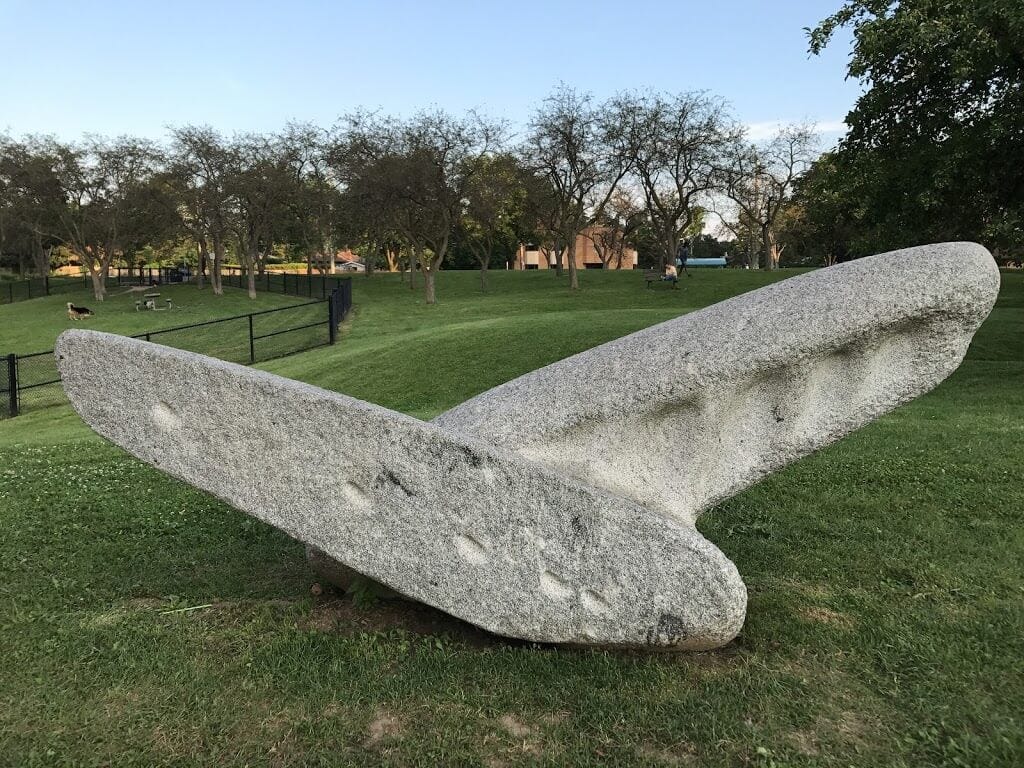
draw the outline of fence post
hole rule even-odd
[[[333,292],[327,301],[328,305],[329,342],[332,346],[336,343],[337,329],[337,296]]]
[[[249,339],[250,355],[250,364],[255,362],[254,342],[253,319],[253,315],[249,313],[248,318]]]
[[[9,406],[11,418],[18,415],[18,389],[17,366],[17,356],[12,353],[7,355],[7,360],[9,387]]]

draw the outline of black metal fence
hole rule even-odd
[[[338,325],[348,314],[352,305],[351,280],[342,280],[325,298],[291,306],[267,310],[216,320],[136,334],[133,337],[242,364],[251,364],[281,357],[336,342]],[[14,417],[29,410],[66,402],[53,350],[22,355],[10,354],[0,358],[0,418]]]
[[[325,299],[335,290],[352,278],[329,275],[316,275],[265,272],[255,278],[256,290]],[[0,282],[0,305],[73,291],[91,284],[89,274],[78,276],[33,278],[24,280]],[[163,285],[193,281],[197,275],[189,269],[180,267],[111,267],[108,273],[107,287],[131,285]],[[248,288],[248,280],[244,271],[239,267],[227,265],[222,268],[222,281],[224,285],[244,289]]]
[[[7,354],[0,362],[0,419],[16,415],[18,411],[17,400],[16,372],[17,356],[13,354]]]
[[[0,304],[6,304],[74,291],[82,287],[83,283],[83,277],[42,277],[23,280],[0,282]]]
[[[108,279],[118,285],[160,285],[187,282],[193,277],[190,269],[179,267],[153,267],[139,266],[137,267],[110,267],[108,274]]]
[[[256,290],[299,296],[326,298],[335,289],[350,281],[352,277],[340,277],[332,275],[325,275],[269,272],[255,276],[254,283]],[[225,264],[222,268],[222,280],[224,285],[245,289],[249,287],[246,273],[241,268]]]

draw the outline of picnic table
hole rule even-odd
[[[143,295],[144,301],[136,301],[135,304],[136,311],[143,309],[159,311],[157,305],[157,299],[162,295],[158,292],[150,292]],[[166,300],[168,306],[163,309],[169,309],[173,307],[171,299]]]

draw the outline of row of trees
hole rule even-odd
[[[513,141],[507,125],[482,115],[425,112],[405,120],[359,111],[329,129],[293,124],[278,134],[223,136],[206,127],[173,129],[165,145],[130,137],[64,143],[48,137],[0,138],[0,254],[46,271],[55,246],[69,248],[89,270],[99,299],[110,264],[168,242],[190,242],[216,291],[220,291],[220,268],[229,254],[247,268],[250,290],[272,254],[322,265],[337,248],[352,247],[374,266],[423,274],[428,303],[435,300],[435,275],[452,253],[471,254],[480,266],[483,285],[492,259],[509,256],[520,241],[538,244],[573,289],[579,286],[574,252],[579,233],[587,232],[605,266],[621,261],[626,246],[639,247],[649,264],[661,265],[675,257],[681,240],[699,235],[714,219],[744,265],[772,269],[780,263],[822,264],[915,243],[955,239],[978,240],[997,250],[1019,251],[1024,231],[1024,182],[1017,169],[1024,158],[1024,5],[1010,0],[850,0],[808,33],[812,54],[824,49],[838,27],[852,27],[855,41],[848,72],[866,87],[848,119],[849,133],[834,151],[817,156],[813,132],[805,125],[784,126],[771,141],[753,145],[720,100],[705,93],[623,93],[601,103],[569,87],[559,87],[536,109],[522,135]]]
[[[91,275],[97,300],[103,298],[106,273],[117,259],[130,261],[145,247],[182,239],[193,242],[200,267],[219,294],[221,267],[230,253],[249,275],[250,295],[271,254],[282,252],[313,267],[327,263],[337,248],[351,247],[369,264],[423,275],[427,303],[435,302],[435,276],[454,247],[470,251],[480,265],[484,286],[488,266],[497,255],[508,255],[520,241],[536,243],[552,258],[558,275],[567,268],[570,288],[578,288],[575,253],[578,234],[588,232],[605,266],[621,261],[626,247],[641,244],[659,265],[674,259],[682,240],[698,233],[712,211],[734,232],[753,233],[758,245],[747,249],[752,266],[777,267],[780,256],[776,225],[798,178],[814,157],[812,134],[805,128],[789,127],[768,145],[752,145],[720,100],[704,93],[625,93],[600,103],[573,88],[559,87],[538,107],[522,137],[512,143],[507,125],[478,113],[457,116],[434,110],[404,120],[363,111],[349,115],[328,131],[311,125],[290,125],[278,134],[243,134],[228,138],[205,126],[173,128],[165,145],[133,137],[62,142],[50,137],[0,138],[0,252],[30,260],[41,273],[47,271],[52,248],[63,245],[75,254]]]

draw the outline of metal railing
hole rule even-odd
[[[326,299],[335,288],[339,287],[352,278],[339,276],[272,272],[268,271],[256,277],[254,283],[257,290],[314,298]],[[90,275],[84,274],[78,276],[52,276],[0,282],[0,304],[5,304],[64,293],[91,286]],[[112,267],[108,270],[107,287],[130,285],[163,285],[195,281],[196,273],[191,269],[179,267]],[[244,289],[248,287],[247,275],[241,268],[226,264],[222,269],[222,281],[224,285]]]
[[[281,357],[314,348],[336,343],[338,325],[347,317],[352,305],[351,280],[344,279],[323,298],[291,306],[266,310],[225,318],[135,334],[133,337],[242,364],[251,364]],[[24,412],[66,401],[52,349],[28,354],[9,354],[0,358],[0,418],[14,417]]]
[[[82,277],[42,277],[23,280],[0,282],[0,304],[7,304],[74,291],[80,288],[85,284]],[[85,281],[89,280],[86,275]]]

